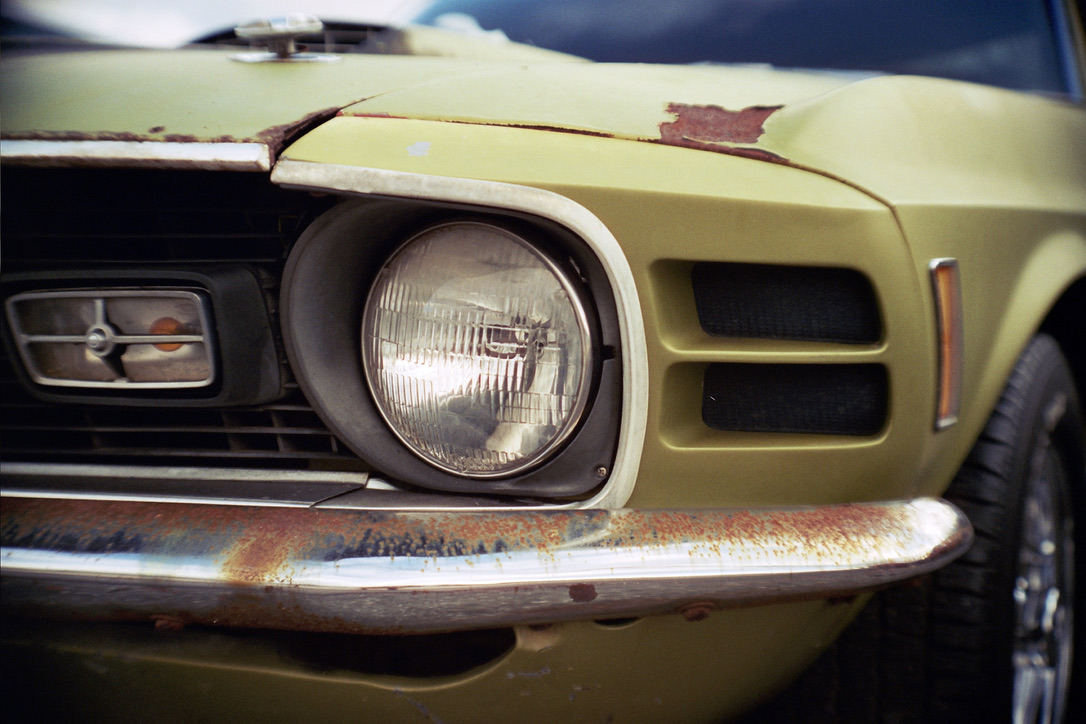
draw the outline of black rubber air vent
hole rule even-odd
[[[805,364],[721,364],[710,364],[705,373],[702,411],[704,423],[714,430],[733,431],[867,436],[877,434],[885,424],[888,407],[888,377],[884,367],[876,364],[825,365]]]
[[[877,300],[871,284],[864,275],[854,270],[841,268],[801,267],[732,263],[698,263],[692,269],[693,290],[700,324],[707,333],[715,336],[861,344],[875,344],[881,339],[882,332]]]

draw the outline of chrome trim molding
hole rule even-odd
[[[693,603],[706,607],[853,594],[933,571],[964,552],[972,541],[972,528],[960,511],[944,501],[929,499],[789,509],[672,511],[580,510],[473,512],[391,512],[7,498],[2,509],[3,611],[88,619],[167,619],[180,623],[376,633],[432,632],[572,620],[674,613]]]
[[[369,482],[369,474],[326,471],[304,471],[186,467],[119,466],[95,464],[0,463],[0,477],[3,481],[2,497],[129,502],[178,502],[196,505],[227,505],[305,507],[323,504],[367,487]]]
[[[377,195],[475,205],[525,213],[555,221],[579,236],[599,258],[607,273],[615,298],[622,341],[623,401],[615,466],[601,492],[591,499],[570,506],[584,508],[610,508],[623,506],[632,493],[640,462],[648,411],[648,366],[643,317],[632,272],[620,245],[604,224],[587,209],[569,198],[541,189],[497,182],[429,176],[410,173],[281,159],[272,172],[272,181],[286,187],[350,195]]]
[[[166,168],[211,170],[266,171],[271,170],[271,151],[266,144],[239,142],[196,142],[192,143],[147,141],[41,140],[0,140],[0,157],[6,162],[14,162],[24,165],[60,167],[91,166]]]

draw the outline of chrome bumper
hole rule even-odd
[[[192,623],[344,632],[413,633],[684,612],[693,619],[716,607],[801,598],[846,596],[933,571],[967,550],[973,531],[964,516],[950,504],[932,499],[801,508],[752,510],[618,510],[384,511],[180,502],[132,502],[28,496],[2,499],[2,603],[5,614],[112,620],[155,620],[171,626]]]

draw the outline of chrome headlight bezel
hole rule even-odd
[[[384,476],[424,488],[454,492],[553,497],[580,497],[597,489],[607,481],[616,454],[622,401],[622,362],[619,327],[613,294],[604,267],[585,243],[554,222],[513,214],[480,212],[477,208],[394,199],[350,200],[332,207],[307,228],[291,253],[285,272],[280,305],[285,344],[296,378],[322,419],[341,441]],[[451,222],[481,224],[503,229],[523,239],[563,271],[584,307],[591,345],[590,381],[581,413],[557,443],[526,465],[496,476],[461,474],[437,467],[414,453],[385,421],[365,379],[360,341],[363,309],[375,276],[397,249],[422,231]]]

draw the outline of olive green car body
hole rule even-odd
[[[126,51],[8,54],[0,78],[4,143],[35,141],[189,144],[258,144],[266,149],[252,170],[280,181],[328,167],[330,179],[363,168],[419,181],[417,198],[426,198],[426,179],[464,179],[545,190],[581,206],[617,239],[633,276],[644,334],[625,343],[642,346],[647,385],[640,459],[629,482],[606,486],[574,507],[698,509],[816,505],[941,496],[979,434],[1023,347],[1041,327],[1081,351],[1082,311],[1065,308],[1082,300],[1086,274],[1086,109],[1074,102],[937,79],[889,76],[852,77],[751,68],[600,65],[526,52],[519,58],[344,57],[333,63],[243,64],[219,50]],[[661,615],[608,624],[587,620],[517,628],[510,652],[463,674],[424,678],[308,666],[285,657],[258,636],[235,639],[210,629],[176,632],[98,623],[5,623],[5,655],[26,677],[49,675],[59,708],[78,705],[114,718],[328,719],[374,721],[569,721],[703,720],[737,714],[787,682],[842,630],[863,600],[863,596],[737,607],[701,616]],[[689,278],[698,262],[847,267],[864,273],[878,294],[882,339],[865,345],[712,337],[700,328]],[[890,382],[888,421],[877,434],[853,437],[712,430],[700,419],[702,382],[708,364],[749,363],[867,363],[885,366]],[[961,277],[963,347],[961,401],[956,424],[937,430],[939,343],[929,265],[942,258],[956,258]],[[5,151],[5,164],[88,164],[87,159],[14,156]],[[692,107],[724,120],[722,126],[681,125]]]

